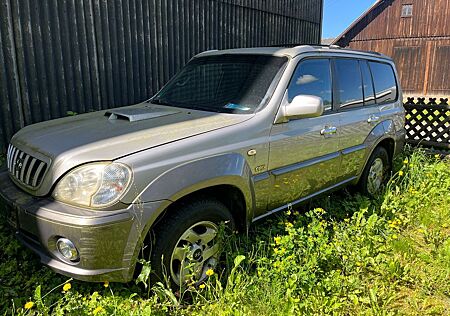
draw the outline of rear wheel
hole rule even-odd
[[[173,288],[178,288],[187,284],[200,283],[206,278],[206,271],[215,268],[218,263],[220,250],[220,239],[219,232],[221,223],[225,223],[227,227],[233,227],[234,223],[231,215],[226,206],[215,200],[206,199],[196,201],[183,205],[172,213],[166,215],[152,232],[152,248],[150,256],[150,260],[153,273],[159,280],[163,281],[165,277],[169,277]]]
[[[359,184],[360,191],[365,195],[374,196],[379,193],[380,193],[388,179],[389,173],[391,169],[391,162],[388,153],[384,147],[377,147],[374,151],[370,157],[361,177]]]

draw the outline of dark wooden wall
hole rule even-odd
[[[66,115],[68,111],[80,113],[135,103],[149,98],[184,64],[194,55],[204,50],[272,45],[279,43],[320,43],[323,0],[92,0],[0,0],[0,152],[14,132],[25,125]]]
[[[450,96],[450,0],[386,0],[365,17],[350,30],[336,43],[342,46],[356,49],[377,51],[392,57],[395,61],[401,78],[402,87],[406,95],[415,95]],[[402,4],[413,4],[413,17],[401,17]]]

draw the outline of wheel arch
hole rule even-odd
[[[178,206],[198,198],[212,198],[224,204],[229,210],[236,224],[236,229],[245,230],[250,223],[255,201],[251,169],[244,158],[238,154],[228,154],[202,159],[178,166],[160,175],[157,179],[153,180],[141,194],[139,200],[144,203],[150,201],[166,200],[170,203],[162,208],[156,210],[145,224],[141,232],[141,236],[136,246],[132,261],[134,266],[139,256],[140,250],[145,242],[147,237],[152,230],[165,216],[169,216]]]

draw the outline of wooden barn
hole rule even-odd
[[[402,88],[406,96],[421,96],[446,97],[450,96],[450,0],[379,0],[346,29],[333,43],[343,47],[349,47],[355,49],[377,51],[392,57],[395,61],[400,75]]]

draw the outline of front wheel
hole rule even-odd
[[[154,274],[162,282],[166,276],[170,278],[172,287],[177,288],[193,283],[201,283],[207,276],[206,271],[216,268],[219,258],[220,243],[219,228],[222,222],[228,227],[234,227],[233,219],[227,207],[218,201],[206,199],[194,201],[168,213],[152,232],[152,249],[150,257],[151,266]]]
[[[361,176],[359,183],[359,187],[361,192],[366,195],[374,196],[382,191],[383,185],[387,182],[390,169],[391,169],[391,164],[388,153],[385,148],[381,147],[377,147],[374,151],[370,157],[366,166]]]

